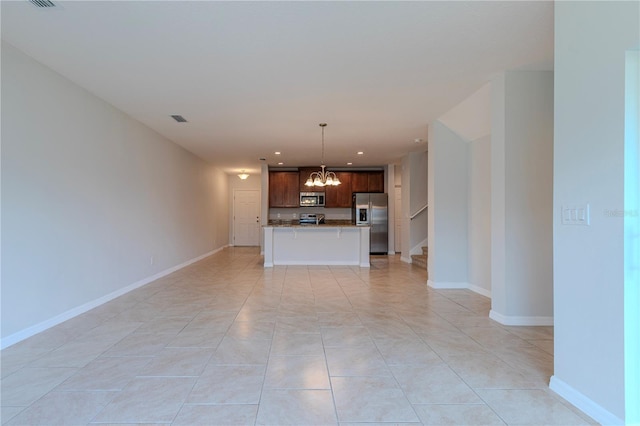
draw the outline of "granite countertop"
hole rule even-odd
[[[357,227],[349,220],[325,220],[325,223],[317,225],[315,224],[300,224],[298,220],[287,220],[278,219],[274,220],[270,220],[266,226],[275,227],[299,227],[304,228],[327,227]]]

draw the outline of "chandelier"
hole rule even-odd
[[[329,186],[336,186],[341,184],[340,180],[339,180],[334,172],[325,171],[324,156],[324,130],[328,123],[320,123],[319,125],[322,129],[322,144],[321,171],[312,172],[305,183],[305,186],[316,186],[320,187]]]

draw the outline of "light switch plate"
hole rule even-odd
[[[589,203],[584,204],[576,204],[562,205],[561,218],[561,223],[564,225],[575,225],[590,226],[590,220]]]

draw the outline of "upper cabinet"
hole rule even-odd
[[[375,172],[368,172],[368,192],[372,192],[383,193],[384,191],[384,171],[377,171]]]
[[[369,192],[368,187],[368,172],[353,172],[351,182],[351,192]]]
[[[299,207],[299,195],[300,191],[299,180],[299,173],[292,171],[269,171],[269,206],[282,208]]]
[[[351,192],[375,192],[384,193],[384,171],[370,171],[368,172],[352,172],[351,188]]]
[[[329,186],[325,187],[325,201],[326,207],[332,208],[350,208],[352,204],[352,178],[355,173],[349,172],[335,172],[336,176],[341,182],[341,184],[337,186]]]
[[[334,172],[342,184],[337,186],[315,187],[308,187],[304,184],[312,172],[320,171],[320,168],[300,168],[299,171],[269,171],[269,207],[282,208],[299,207],[299,192],[325,192],[325,208],[350,208],[352,203],[352,193],[357,192],[384,192],[384,171],[340,171]]]
[[[300,192],[325,192],[324,187],[315,187],[313,186],[309,187],[305,185],[306,182],[312,172],[319,172],[321,169],[318,167],[300,167],[299,170],[299,188]]]

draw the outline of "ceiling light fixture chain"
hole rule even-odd
[[[324,130],[328,123],[320,123],[319,125],[322,130],[322,139],[321,162],[321,171],[312,172],[309,177],[305,183],[305,186],[317,186],[321,187],[328,186],[336,186],[341,184],[340,180],[339,180],[334,172],[325,171],[324,152],[325,148],[324,139]]]

